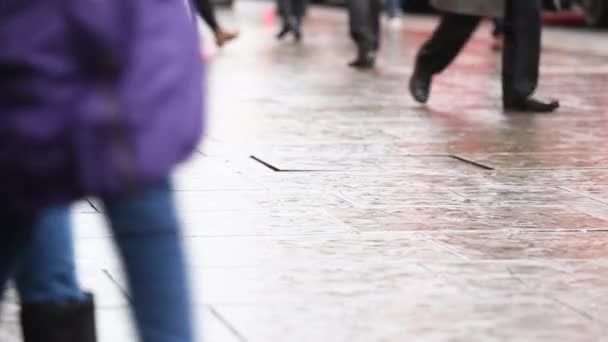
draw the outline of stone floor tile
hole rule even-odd
[[[523,340],[546,341],[600,341],[605,335],[605,329],[565,307],[548,300],[536,298],[504,298],[491,301],[469,297],[461,293],[447,294],[438,297],[412,296],[376,298],[359,297],[327,302],[319,301],[312,303],[308,302],[295,305],[217,306],[218,310],[240,330],[248,341],[278,341],[283,340],[296,341],[400,341],[405,340],[442,341],[469,341],[473,340],[494,341]],[[441,305],[429,305],[429,303],[441,303]]]
[[[306,235],[346,233],[353,232],[353,229],[319,209],[307,209],[305,210],[284,210],[241,212],[236,215],[230,212],[186,213],[182,220],[184,224],[184,235],[189,236],[262,236],[285,235]]]
[[[180,208],[184,213],[193,212],[236,211],[245,211],[268,210],[275,208],[293,209],[333,207],[351,207],[352,204],[332,194],[319,191],[295,192],[269,191],[180,191],[175,193]]]
[[[253,266],[262,265],[284,264],[297,265],[315,263],[342,262],[343,259],[355,263],[370,259],[381,260],[385,262],[413,260],[442,259],[452,259],[460,257],[449,251],[414,234],[395,233],[381,234],[371,233],[367,234],[343,234],[331,236],[290,236],[269,238],[265,237],[201,238],[194,237],[187,240],[192,264],[219,267]]]
[[[98,323],[98,338],[99,342],[114,342],[118,341],[125,342],[134,342],[138,341],[133,325],[133,321],[127,308],[117,308],[115,309],[106,309],[98,310],[96,314]],[[196,341],[215,342],[244,342],[236,335],[205,306],[196,307],[195,317]]]
[[[446,206],[462,204],[467,205],[465,198],[448,189],[436,190],[430,190],[411,188],[378,188],[374,189],[362,188],[357,188],[353,189],[345,189],[334,193],[352,203],[358,208],[373,209],[383,209],[404,207],[411,206]]]
[[[495,230],[556,230],[606,229],[608,221],[587,214],[570,207],[562,206],[551,207],[547,206],[521,205],[519,206],[458,206],[454,207],[408,208],[387,211],[392,215],[404,221],[425,223],[432,230]]]
[[[369,261],[361,261],[353,264],[334,260],[327,260],[322,266],[300,265],[283,265],[247,267],[216,267],[196,268],[192,270],[196,292],[199,296],[197,300],[214,305],[257,304],[261,305],[295,303],[308,301],[356,298],[361,296],[372,297],[379,294],[399,296],[404,293],[432,291],[442,293],[449,291],[451,284],[429,272],[415,262],[406,260],[400,263],[390,259],[387,263],[379,263],[375,258]],[[454,286],[453,291],[458,290]]]
[[[452,188],[455,193],[465,198],[467,203],[478,205],[495,206],[509,206],[524,205],[532,203],[538,206],[553,206],[594,205],[601,205],[601,203],[580,195],[555,187],[535,187],[531,186],[495,187],[489,187],[467,188]]]
[[[573,259],[603,260],[608,258],[608,232],[604,231],[549,232],[506,231],[508,232],[448,233],[429,233],[432,239],[445,245],[458,254],[473,259],[513,259],[517,260],[528,259],[568,260]]]
[[[99,213],[74,213],[72,216],[72,222],[74,226],[74,235],[78,238],[91,238],[106,237],[110,236],[111,232],[108,227],[105,219],[103,215]]]
[[[117,341],[132,342],[137,342],[137,337],[129,310],[123,307],[124,308],[103,309],[97,310],[96,314],[98,338],[99,342],[113,342]]]
[[[508,231],[512,230],[535,231],[590,230],[601,230],[608,229],[608,220],[602,219],[568,207],[503,206],[471,206],[403,207],[380,210],[344,209],[332,209],[329,213],[350,227],[362,231],[440,231],[481,230]]]

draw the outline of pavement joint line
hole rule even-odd
[[[428,239],[423,240],[428,242],[430,242],[429,243],[449,252],[450,253],[462,259],[463,260],[471,260],[471,258],[458,252],[458,251],[451,247],[444,244],[444,243],[437,241],[431,237],[430,236],[426,236]]]
[[[228,321],[224,316],[220,314],[218,310],[212,305],[208,305],[208,309],[215,318],[219,320],[221,324],[222,324],[229,330],[231,334],[241,342],[247,342],[247,339],[237,330],[235,326]]]
[[[608,167],[562,167],[548,167],[544,168],[542,167],[520,168],[513,168],[505,167],[507,168],[493,169],[492,170],[503,172],[516,171],[580,171],[604,171],[608,170]]]
[[[474,161],[461,157],[457,155],[452,154],[448,156],[456,160],[472,165],[485,170],[491,171],[495,171],[496,169],[491,167]]]
[[[282,173],[306,173],[311,172],[309,173],[318,172],[336,172],[341,170],[329,170],[309,169],[311,170],[303,169],[281,169],[268,162],[265,161],[251,154],[250,158],[260,164],[273,171],[273,172]]]
[[[360,234],[360,232],[355,228],[331,214],[331,213],[324,209],[319,209],[319,213],[320,212],[327,217],[332,221],[340,226],[353,232],[354,233]],[[331,194],[330,191],[329,194]]]
[[[511,267],[507,266],[505,267],[511,278],[517,281],[523,285],[528,285],[528,283],[526,282],[517,275]]]
[[[111,274],[109,270],[104,268],[103,270],[102,268],[102,273],[116,286],[122,295],[124,295],[127,300],[133,304],[132,298],[129,293],[115,277]]]
[[[457,196],[461,199],[465,201],[469,200],[470,199],[465,196],[466,195],[460,194],[460,193],[455,190],[457,189],[448,189],[449,192]]]
[[[364,209],[364,207],[358,204],[354,201],[346,197],[339,191],[331,191],[331,189],[328,193],[350,204],[355,209]]]
[[[257,157],[253,155],[251,155],[250,158],[258,163],[275,172],[280,172],[281,170],[273,165],[264,161]]]
[[[516,234],[535,233],[599,233],[608,232],[608,228],[554,228],[556,229],[538,228],[512,227],[514,228],[490,229],[443,229],[423,231],[417,230],[410,230],[410,232],[423,232],[427,234],[477,234],[500,233],[518,232]],[[377,232],[392,232],[390,231],[374,231]]]
[[[592,200],[605,205],[608,205],[608,202],[600,198],[578,191],[567,186],[557,186],[555,187],[566,192],[574,194],[578,196]]]
[[[572,305],[559,299],[559,298],[552,296],[548,295],[550,296],[545,297],[551,300],[557,304],[564,307],[573,312],[589,320],[596,322],[602,322],[599,320],[594,316],[584,311],[579,309]]]
[[[93,201],[89,198],[86,199],[86,200],[89,205],[98,213],[103,214],[102,210],[95,205]]]

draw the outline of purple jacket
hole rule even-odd
[[[0,192],[4,208],[27,213],[45,206],[63,203],[85,195],[112,196],[132,191],[167,177],[175,165],[190,155],[196,145],[202,130],[203,73],[196,28],[185,0],[4,0],[0,6],[0,145]]]

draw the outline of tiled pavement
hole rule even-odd
[[[286,342],[517,341],[608,341],[608,63],[608,33],[553,28],[546,30],[540,93],[562,98],[563,109],[552,115],[503,114],[500,108],[499,59],[490,49],[489,27],[483,27],[453,68],[436,78],[429,106],[417,106],[407,94],[405,84],[411,71],[413,54],[435,24],[432,18],[408,17],[402,30],[385,29],[384,44],[377,71],[360,73],[344,67],[354,51],[347,37],[345,13],[337,10],[312,10],[302,45],[275,42],[268,4],[240,3],[236,13],[243,35],[237,43],[214,55],[210,71],[210,103],[209,136],[193,160],[182,168],[176,178],[176,194],[182,207],[198,312],[208,342]],[[84,284],[98,295],[101,342],[132,341],[122,278],[99,213],[86,202],[76,207],[78,259]],[[0,332],[1,341],[15,341],[16,319],[8,314]]]

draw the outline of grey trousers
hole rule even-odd
[[[279,14],[282,19],[284,24],[292,24],[299,25],[303,19],[305,15],[308,2],[307,0],[277,0],[277,4],[279,12]]]
[[[378,50],[380,45],[380,16],[382,8],[382,0],[348,0],[348,8],[350,31],[351,36],[360,50],[367,51],[374,50]]]

